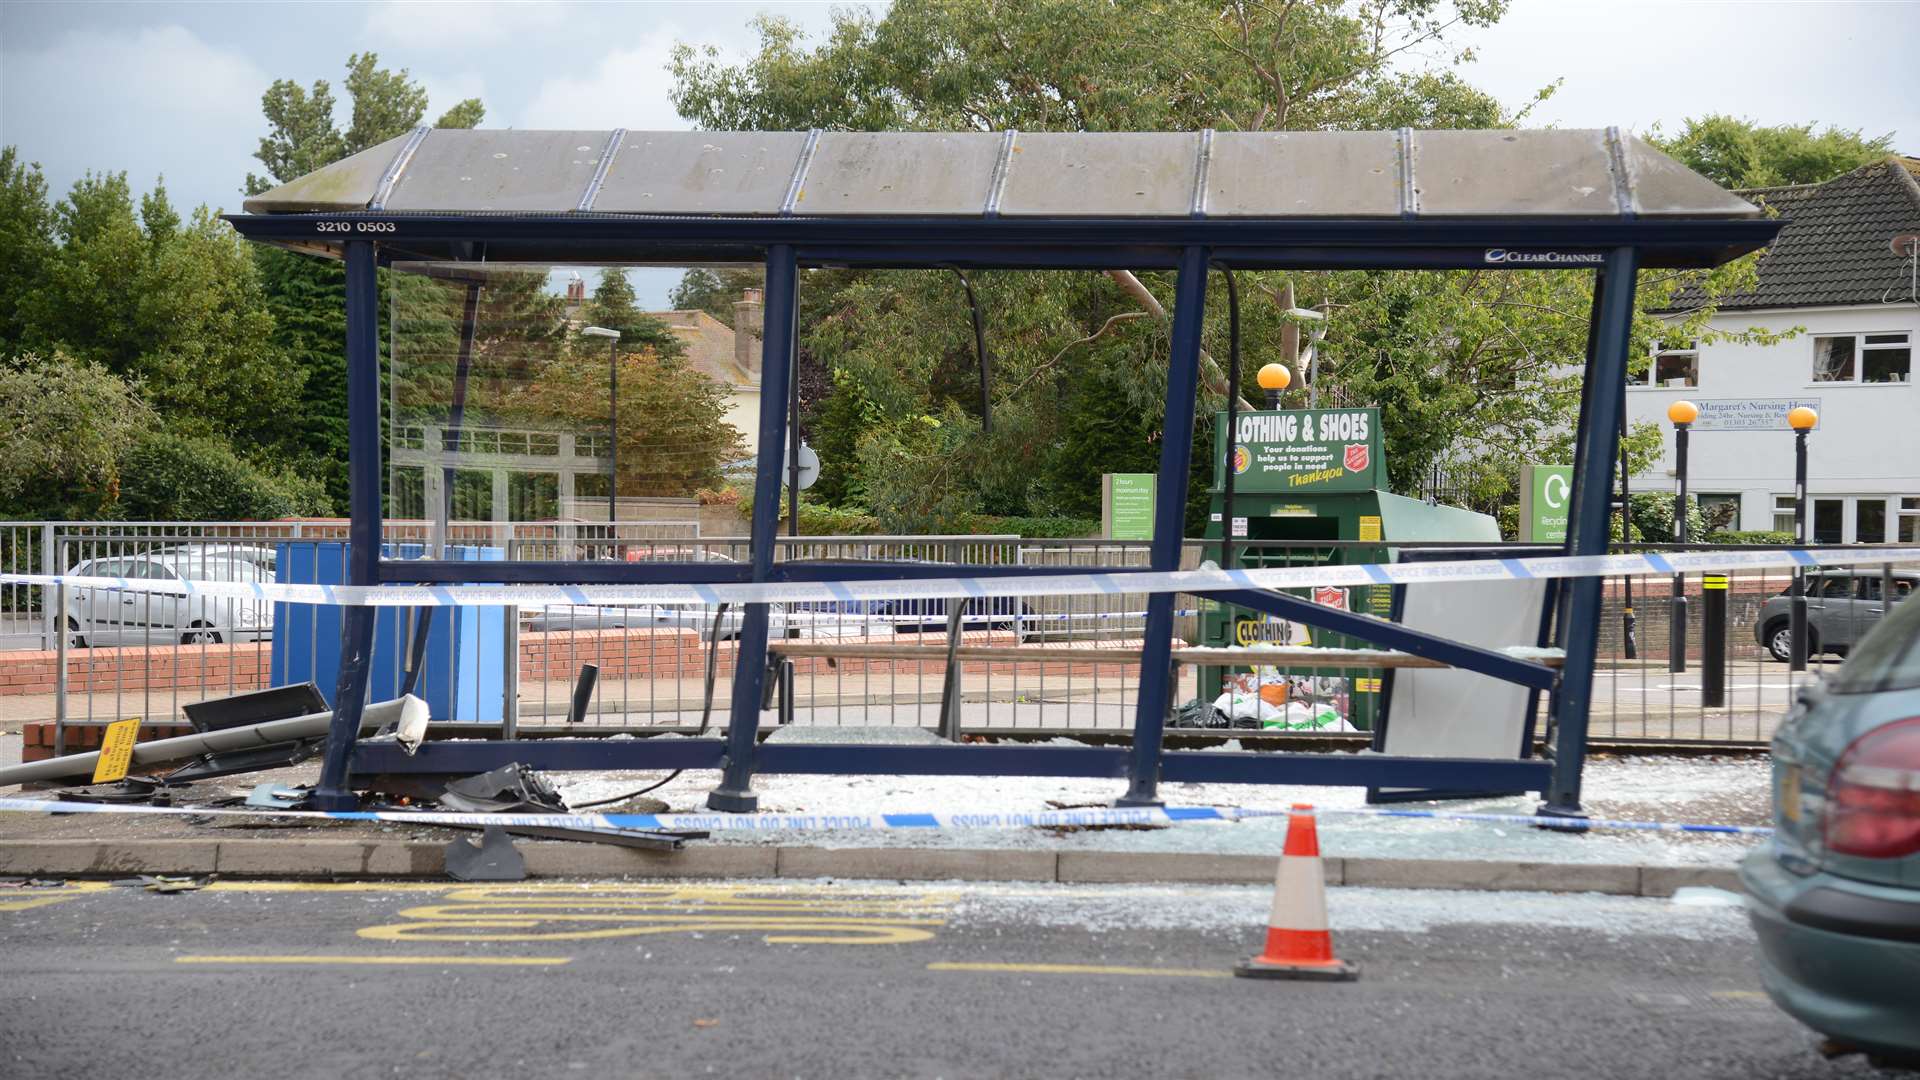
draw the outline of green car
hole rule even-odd
[[[1741,865],[1748,910],[1759,940],[1763,983],[1779,1007],[1837,1043],[1901,1065],[1920,1065],[1920,602],[1902,604],[1862,639],[1836,676],[1806,690],[1773,739],[1775,838]]]

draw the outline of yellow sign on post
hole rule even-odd
[[[115,782],[124,778],[128,773],[141,721],[138,716],[111,723],[106,727],[100,752],[92,780],[94,784]]]

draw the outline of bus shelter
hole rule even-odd
[[[1595,275],[1566,553],[1604,555],[1638,271],[1712,267],[1768,244],[1781,223],[1620,129],[1531,131],[1029,133],[483,131],[419,129],[249,199],[231,222],[246,238],[345,262],[351,489],[349,585],[515,583],[586,585],[882,581],[1056,573],[1047,567],[775,561],[780,456],[762,452],[755,480],[750,557],[745,563],[383,560],[381,388],[377,269],[412,265],[617,264],[765,263],[765,304],[759,447],[786,446],[800,269],[812,267],[1110,270],[1173,270],[1176,279],[1150,572],[1178,570],[1210,269],[1590,270]],[[1161,780],[1542,792],[1545,813],[1578,814],[1603,582],[1582,576],[1564,588],[1554,639],[1566,652],[1560,669],[1275,592],[1240,588],[1206,595],[1550,694],[1553,738],[1546,758],[1513,760],[1304,753],[1164,751],[1162,734],[1171,699],[1172,593],[1149,598],[1131,747],[811,745],[757,740],[767,668],[769,606],[751,603],[743,616],[725,738],[429,742],[410,758],[392,744],[358,742],[373,630],[372,608],[346,609],[336,711],[314,803],[324,809],[351,808],[350,773],[477,773],[514,761],[542,769],[720,769],[710,808],[752,811],[755,773],[987,774],[1126,778],[1125,804],[1152,804]],[[1112,566],[1114,580],[1143,571]]]

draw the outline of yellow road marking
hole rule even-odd
[[[1768,1000],[1768,995],[1761,991],[1743,990],[1725,990],[1711,992],[1710,996],[1717,999],[1736,1000]]]
[[[1231,978],[1232,972],[1223,970],[1033,963],[987,963],[935,962],[927,965],[927,971],[944,971],[1006,973],[1113,975],[1207,978]]]
[[[38,889],[24,890],[31,895],[15,899],[0,899],[0,912],[21,911],[52,905],[104,890],[111,887],[108,882],[68,882],[65,886],[55,889],[42,890]]]
[[[884,892],[771,885],[725,886],[677,885],[554,885],[519,883],[508,886],[452,886],[438,902],[400,910],[397,923],[362,928],[357,935],[366,940],[459,943],[523,941],[576,941],[665,934],[755,933],[774,944],[903,944],[931,939],[952,901],[952,894]]]
[[[571,963],[572,957],[371,956],[280,955],[186,955],[174,957],[175,963],[192,964],[247,964],[270,965],[305,964],[314,965],[406,965],[429,966],[463,965],[476,966],[553,966]]]

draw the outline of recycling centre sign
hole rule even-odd
[[[1573,466],[1545,465],[1529,465],[1524,467],[1520,509],[1521,541],[1529,542],[1564,543],[1567,538],[1572,486]]]
[[[1293,494],[1366,491],[1386,487],[1378,408],[1240,412],[1232,464],[1236,491],[1250,493]],[[1216,487],[1224,479],[1226,417],[1224,412],[1216,415]]]

